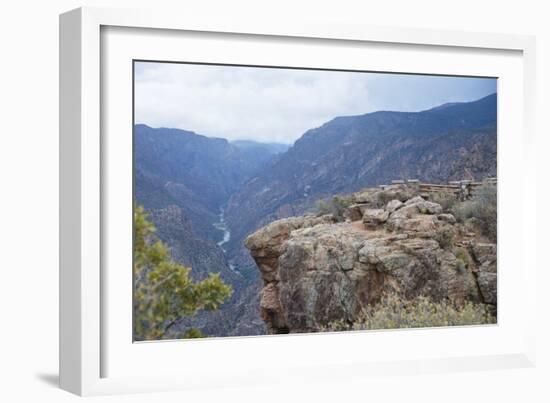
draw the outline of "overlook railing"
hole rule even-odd
[[[383,189],[399,186],[409,186],[414,188],[420,192],[420,194],[439,193],[448,193],[455,194],[459,199],[464,200],[472,197],[482,186],[497,186],[497,178],[491,178],[487,178],[481,181],[464,180],[458,181],[451,181],[447,184],[441,184],[421,183],[418,179],[398,180],[393,180],[391,185],[380,185],[379,187]]]

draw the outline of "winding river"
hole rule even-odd
[[[213,224],[214,227],[219,230],[223,232],[223,237],[221,241],[217,242],[217,245],[221,247],[225,254],[226,250],[223,246],[224,245],[228,242],[229,242],[231,235],[231,233],[227,226],[224,215],[224,211],[223,207],[220,207],[219,220],[219,221]]]
[[[213,224],[215,228],[223,232],[223,237],[217,244],[222,250],[225,254],[227,252],[224,246],[231,238],[231,233],[229,229],[225,220],[224,212],[224,208],[220,206],[219,221]],[[236,273],[240,274],[237,270],[235,265],[228,261],[228,265],[231,270]]]

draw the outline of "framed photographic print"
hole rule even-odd
[[[196,20],[149,12],[78,8],[61,16],[60,96],[61,263],[60,268],[60,381],[63,388],[82,395],[255,384],[277,379],[290,382],[295,374],[317,379],[353,374],[389,373],[531,366],[534,358],[532,305],[536,264],[527,235],[534,232],[515,189],[533,186],[535,170],[532,160],[533,38],[521,36],[317,24],[261,23]]]

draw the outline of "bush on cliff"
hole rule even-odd
[[[453,246],[454,240],[454,234],[450,226],[445,226],[438,229],[435,233],[434,238],[442,249],[449,249]]]
[[[218,274],[211,274],[201,282],[195,282],[189,277],[191,269],[174,262],[169,255],[169,250],[165,244],[154,237],[155,227],[148,219],[143,207],[137,206],[134,212],[134,264],[133,268],[134,282],[134,298],[133,302],[134,316],[134,339],[139,341],[163,339],[170,336],[169,331],[179,318],[183,316],[191,316],[200,310],[216,310],[232,292],[232,288],[223,282]],[[172,335],[176,337],[193,338],[204,336],[198,329],[190,329],[181,335]]]
[[[460,203],[460,202],[456,194],[452,193],[444,192],[437,192],[430,194],[430,201],[440,204],[444,212],[448,213],[452,212],[454,206]]]
[[[348,197],[338,196],[334,196],[330,201],[320,200],[317,203],[317,207],[318,215],[332,214],[334,218],[338,221],[344,221],[344,213],[347,208],[354,203],[352,199]]]
[[[458,221],[463,223],[470,219],[475,219],[484,235],[488,237],[491,241],[496,242],[497,238],[497,190],[496,186],[490,186],[486,185],[479,188],[473,198],[460,203],[455,204],[451,209],[452,213]]]
[[[466,325],[495,324],[496,319],[485,305],[466,302],[462,307],[456,307],[446,301],[435,303],[424,297],[419,297],[412,301],[405,302],[400,300],[395,296],[388,296],[379,303],[373,306],[368,306],[352,324],[342,321],[333,322],[328,327],[328,331],[386,329],[436,327]]]

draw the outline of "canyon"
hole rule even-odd
[[[265,334],[288,326],[278,327],[266,319],[267,311],[261,307],[269,298],[264,270],[255,255],[262,248],[245,248],[245,238],[281,219],[315,221],[319,203],[400,179],[414,178],[433,183],[446,183],[451,180],[468,179],[479,180],[496,175],[497,159],[496,93],[473,102],[449,104],[419,112],[403,112],[381,111],[362,115],[337,117],[321,126],[307,131],[293,145],[256,143],[251,141],[231,142],[225,139],[209,137],[185,130],[134,125],[134,195],[136,203],[143,205],[157,228],[157,236],[168,245],[175,260],[192,268],[192,277],[198,280],[203,279],[210,273],[220,273],[222,279],[233,287],[233,296],[217,312],[202,312],[192,318],[182,318],[174,328],[183,331],[192,325],[210,336],[235,336]],[[367,228],[357,228],[357,224],[327,223],[322,227],[311,226],[300,229],[304,231],[321,231],[317,234],[323,239],[331,238],[327,231],[337,230],[333,237],[357,245]],[[453,259],[430,243],[422,241],[425,253],[441,258],[451,268]],[[383,275],[369,269],[369,275],[363,281],[377,283]],[[420,216],[406,221],[406,225],[428,225],[425,217]],[[282,253],[288,260],[285,264],[300,263],[293,254]],[[376,245],[389,241],[377,229],[380,236]],[[385,218],[387,206],[381,206],[383,210],[376,213]],[[371,226],[377,226],[379,218],[373,215]],[[481,276],[481,284],[491,276],[487,272]],[[336,272],[326,276],[327,282],[337,276]],[[382,291],[371,284],[373,295]],[[401,248],[412,240],[400,240]],[[347,308],[347,316],[356,308]],[[306,330],[317,325],[304,325]],[[276,270],[272,262],[270,271]]]

